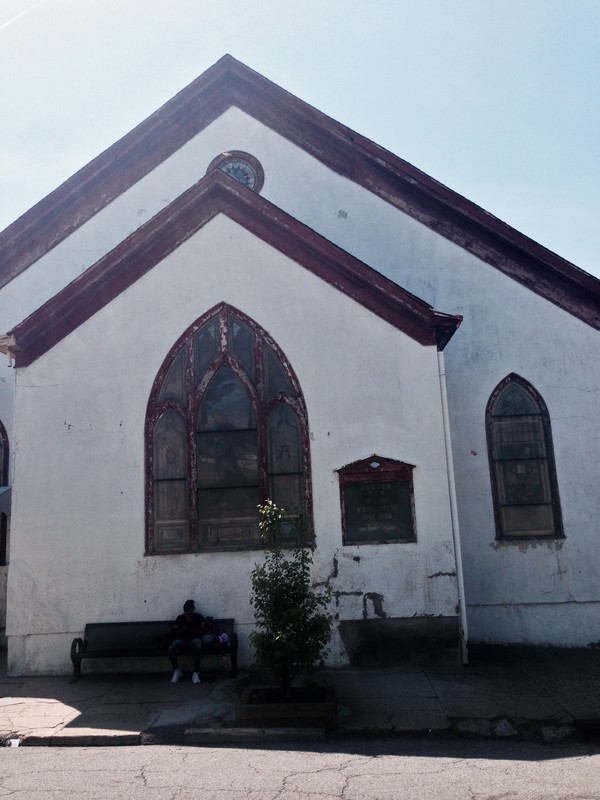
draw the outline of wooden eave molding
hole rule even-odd
[[[16,340],[14,336],[9,334],[0,335],[0,353],[7,355],[11,358],[13,358],[18,350]]]
[[[218,170],[214,170],[147,222],[8,333],[17,367],[27,366],[79,326],[176,249],[218,214],[223,214],[420,343],[443,348],[460,324],[462,317],[439,312],[267,201]]]
[[[592,326],[600,330],[600,281],[533,241],[400,158],[310,106],[231,57],[226,55],[166,104],[35,206],[0,234],[0,287],[14,278],[173,153],[233,105],[259,120],[340,174],[357,183],[446,238]]]

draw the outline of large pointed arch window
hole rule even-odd
[[[146,553],[169,553],[261,547],[257,505],[269,497],[291,515],[310,514],[308,428],[305,406],[299,384],[285,356],[264,330],[240,312],[223,303],[196,322],[172,348],[156,378],[148,405],[146,426],[147,502]]]
[[[491,395],[486,412],[486,423],[496,524],[497,538],[510,539],[563,537],[563,532],[551,433],[550,418],[544,401],[531,385],[517,375],[512,374],[502,381]]]

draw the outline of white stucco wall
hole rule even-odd
[[[167,618],[177,614],[185,597],[195,597],[203,613],[236,617],[241,638],[242,662],[249,660],[247,638],[253,621],[249,601],[249,574],[258,552],[144,557],[144,414],[152,382],[168,350],[188,325],[221,300],[239,308],[268,330],[285,352],[299,378],[307,404],[310,427],[314,518],[317,540],[315,579],[342,593],[333,611],[341,619],[363,618],[363,594],[379,593],[388,616],[454,615],[457,598],[435,347],[421,346],[222,216],[218,216],[165,260],[31,366],[18,371],[16,429],[20,444],[16,456],[17,483],[13,506],[13,538],[8,594],[9,669],[13,672],[67,672],[70,640],[90,621]],[[374,453],[414,464],[417,543],[342,547],[339,490],[334,469]],[[338,664],[346,658],[337,636],[329,658]],[[334,559],[338,562],[337,578],[332,578]]]
[[[473,640],[583,646],[600,639],[600,572],[595,554],[598,546],[600,463],[600,333],[345,178],[340,177],[274,133],[258,133],[249,125],[244,132],[250,136],[240,148],[260,155],[267,175],[264,192],[276,204],[443,312],[463,314],[464,322],[445,352],[470,633]],[[550,412],[565,536],[563,542],[501,543],[496,542],[485,433],[485,406],[497,383],[514,371],[534,385],[545,401]]]
[[[463,324],[445,352],[470,630],[473,639],[495,641],[526,641],[543,644],[584,645],[600,638],[600,584],[596,557],[600,461],[596,458],[600,436],[600,334],[333,171],[255,120],[233,107],[152,173],[128,191],[0,292],[0,316],[7,330],[203,175],[213,157],[226,149],[246,150],[258,158],[266,171],[262,195],[442,311],[464,314]],[[490,394],[501,379],[514,371],[533,384],[546,401],[551,417],[565,536],[561,543],[498,544],[495,535],[485,438],[484,411]],[[340,464],[359,457],[354,452]]]
[[[464,314],[464,323],[445,351],[448,389],[470,636],[474,641],[517,642],[581,647],[600,640],[600,572],[597,560],[600,469],[600,333],[448,241],[370,196],[364,200],[361,217],[351,211],[347,237],[341,234],[331,206],[324,214],[320,232],[369,262],[369,252],[377,255],[375,267],[398,283],[445,312]],[[485,409],[490,395],[501,380],[513,371],[529,381],[543,397],[550,413],[565,537],[559,542],[501,543],[496,541],[485,432]]]

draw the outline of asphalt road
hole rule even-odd
[[[52,798],[86,800],[269,800],[456,800],[547,800],[600,798],[600,748],[596,745],[541,745],[519,742],[396,740],[378,741],[351,741],[282,749],[277,747],[256,749],[149,746],[109,748],[18,747],[0,751],[0,796],[18,800],[48,800]]]

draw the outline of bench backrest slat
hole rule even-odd
[[[174,620],[166,621],[152,621],[97,623],[89,623],[85,626],[84,637],[89,651],[136,651],[140,650],[164,652],[168,643],[168,636],[173,633]],[[230,636],[234,634],[234,618],[214,619],[215,624]]]
[[[164,637],[173,629],[173,621],[162,621],[160,622],[104,623],[94,623],[86,625],[84,635],[88,648],[92,650],[118,650],[122,651],[143,649],[160,651],[165,649]]]

